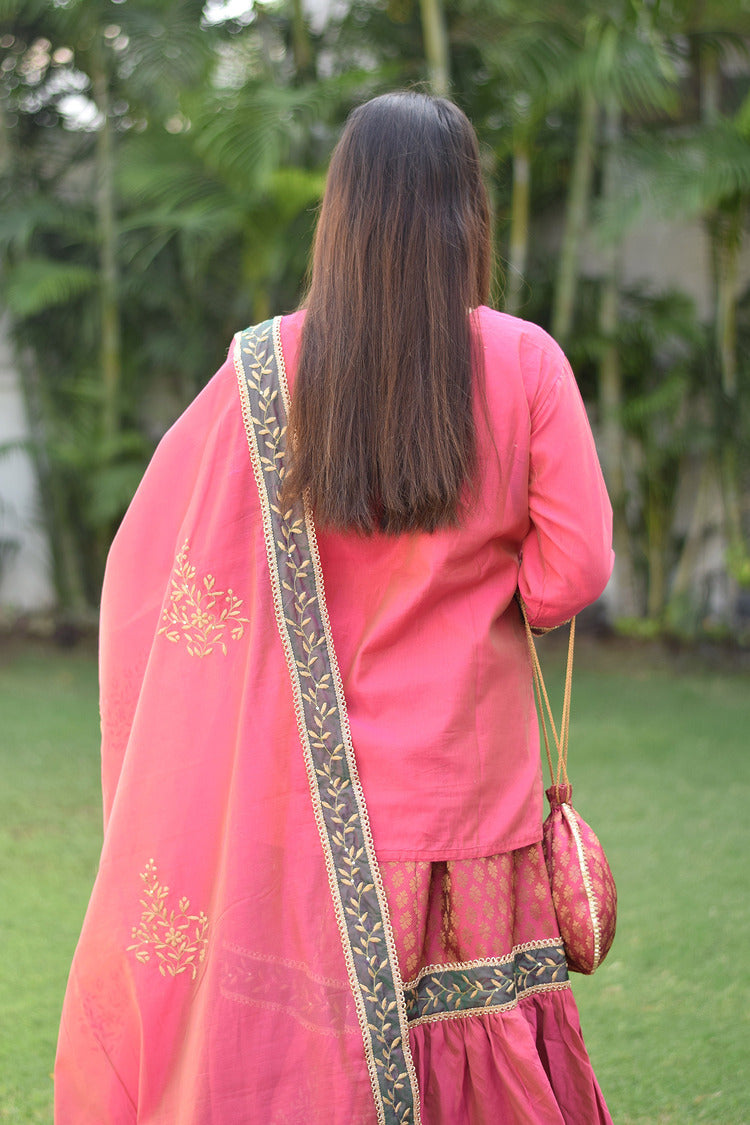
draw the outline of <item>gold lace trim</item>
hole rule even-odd
[[[403,983],[405,989],[415,988],[422,979],[433,974],[448,971],[469,971],[482,968],[499,966],[512,963],[518,954],[537,950],[560,944],[561,940],[559,934],[551,937],[518,944],[513,946],[510,952],[502,956],[476,959],[465,961],[449,962],[430,964],[422,967],[416,977]]]
[[[586,852],[574,810],[568,803],[563,802],[560,806],[563,815],[572,833],[576,848],[591,921],[594,941],[592,972],[599,966],[601,958],[601,928],[599,911],[589,869]]]
[[[470,1019],[511,1010],[524,1003],[524,999],[529,996],[540,993],[571,990],[570,980],[560,983],[547,983],[527,988],[521,997],[500,1005],[488,1005],[484,1007],[451,1011],[445,1011],[413,1019],[410,1024],[412,1028],[425,1024],[457,1019]]]

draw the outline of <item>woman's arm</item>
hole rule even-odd
[[[562,624],[600,596],[610,576],[615,558],[612,548],[612,511],[584,405],[571,368],[559,347],[546,335],[543,347],[535,343],[525,351],[524,360],[537,368],[529,397],[531,418],[529,495],[529,511],[531,527],[523,543],[518,586],[532,626],[544,629]]]

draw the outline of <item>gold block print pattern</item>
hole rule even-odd
[[[144,893],[140,903],[142,910],[139,924],[132,929],[132,944],[126,948],[143,964],[155,957],[161,975],[174,977],[188,972],[194,980],[205,956],[208,937],[208,917],[202,912],[190,914],[190,902],[186,897],[179,898],[176,909],[169,903],[170,888],[159,881],[156,863],[150,859],[140,877],[144,885]]]
[[[390,909],[392,925],[403,979],[407,980],[416,976],[426,955],[424,949],[428,918],[430,914],[432,866],[430,862],[408,861],[386,862],[379,865]]]
[[[240,640],[249,619],[240,615],[243,602],[230,587],[225,591],[218,588],[214,576],[209,574],[197,579],[196,567],[189,562],[189,542],[187,538],[176,558],[171,578],[168,600],[162,614],[162,625],[157,632],[173,643],[184,642],[188,653],[196,657],[207,657],[218,649],[227,655],[227,640]]]

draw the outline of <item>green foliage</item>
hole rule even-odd
[[[662,631],[662,623],[658,620],[652,618],[630,617],[620,617],[614,623],[614,629],[619,636],[644,641],[653,641],[658,639]]]
[[[429,79],[418,0],[355,0],[326,19],[302,25],[286,0],[253,5],[242,19],[206,19],[202,0],[75,0],[53,5],[31,0],[0,0],[0,297],[23,351],[24,381],[55,555],[61,605],[96,601],[107,544],[156,439],[218,366],[237,327],[296,306],[303,291],[308,250],[329,154],[350,106],[372,94]],[[600,125],[593,138],[593,191],[600,196],[604,155],[603,108],[619,107],[624,125],[616,187],[605,209],[597,199],[581,201],[597,246],[612,247],[645,212],[704,219],[715,248],[714,284],[742,251],[750,192],[748,79],[740,73],[750,52],[748,18],[729,3],[652,5],[639,0],[553,2],[505,0],[448,0],[442,5],[450,42],[453,94],[477,126],[495,210],[498,259],[507,257],[515,156],[521,147],[530,159],[531,206],[520,313],[547,325],[555,301],[556,247],[549,235],[565,209],[583,100],[594,98]],[[673,295],[623,293],[617,340],[627,398],[620,420],[630,448],[628,518],[638,565],[652,588],[651,571],[665,572],[651,608],[668,598],[669,573],[682,548],[670,529],[676,491],[689,451],[708,457],[730,443],[723,478],[747,472],[749,365],[745,315],[726,287],[714,310],[713,332]],[[597,400],[599,361],[608,344],[597,327],[597,279],[581,279],[570,350],[588,402]],[[713,65],[723,74],[713,120],[701,122],[702,84]],[[722,385],[738,388],[731,401],[722,399]],[[732,559],[743,549],[735,533]]]
[[[25,348],[27,406],[34,421],[36,460],[43,486],[61,606],[96,604],[106,548],[159,435],[217,367],[237,326],[297,303],[329,142],[314,150],[310,140],[367,79],[360,71],[319,83],[296,84],[269,62],[270,54],[286,52],[284,17],[259,11],[252,27],[204,27],[200,2],[136,0],[115,10],[98,0],[80,0],[60,7],[19,3],[0,10],[0,63],[0,106],[11,126],[0,185],[1,300],[12,315],[14,331]],[[74,89],[99,112],[92,125],[77,127],[63,98]],[[102,328],[106,315],[116,326],[105,362]]]
[[[631,213],[633,219],[649,204],[664,217],[672,216],[676,210],[687,218],[702,214],[712,208],[721,207],[750,192],[750,148],[736,121],[723,121],[704,128],[697,127],[687,135],[683,133],[654,135],[642,134],[632,140],[626,152],[624,197],[638,210]]]
[[[56,306],[65,305],[96,287],[97,275],[94,269],[83,265],[69,264],[53,260],[27,257],[23,259],[13,268],[7,271],[3,293],[8,309],[12,315],[20,319],[36,315]]]

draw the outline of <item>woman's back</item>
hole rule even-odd
[[[555,342],[535,325],[483,308],[477,314],[486,367],[474,403],[478,451],[477,481],[457,527],[396,536],[317,529],[329,613],[345,689],[352,732],[379,857],[408,855],[429,859],[494,854],[540,839],[541,797],[538,736],[526,655],[526,641],[514,595],[519,584],[533,624],[547,628],[567,620],[602,591],[611,570],[611,512],[586,417],[572,373]],[[292,393],[304,313],[282,319],[281,336]]]

